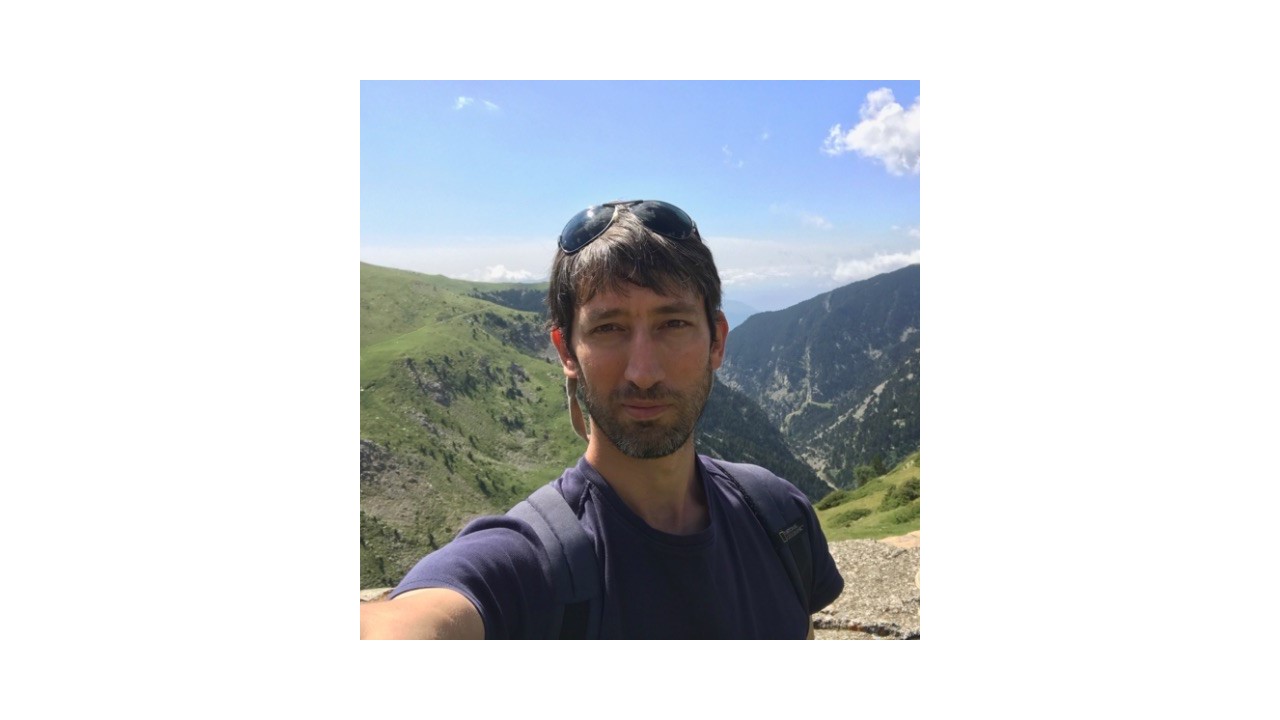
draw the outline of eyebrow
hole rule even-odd
[[[653,313],[657,315],[673,315],[694,314],[698,313],[698,306],[689,302],[676,301],[662,305],[654,309]],[[607,308],[589,312],[585,320],[589,324],[626,316],[627,312],[621,308]]]

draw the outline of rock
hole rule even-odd
[[[847,540],[830,543],[830,550],[845,581],[845,589],[830,606],[813,616],[816,639],[919,639],[919,535],[917,531],[909,535],[883,540]]]

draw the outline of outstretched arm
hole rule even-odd
[[[362,603],[360,608],[361,616],[360,639],[484,639],[485,635],[483,621],[479,613],[467,598],[457,591],[445,588],[424,588],[403,593],[392,600]]]

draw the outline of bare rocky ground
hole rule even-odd
[[[845,590],[830,606],[814,615],[815,638],[821,640],[858,639],[916,639],[920,638],[919,535],[917,531],[906,535],[878,540],[847,540],[830,543],[830,550],[845,581]]]
[[[847,540],[830,543],[830,550],[845,581],[844,592],[829,606],[813,616],[816,640],[880,639],[916,639],[920,638],[919,535],[917,531],[906,535],[876,540]],[[361,602],[383,599],[391,589],[361,590]]]

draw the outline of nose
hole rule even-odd
[[[637,332],[632,335],[629,350],[625,379],[642,389],[647,389],[662,381],[664,377],[662,366],[661,348],[647,332]]]

